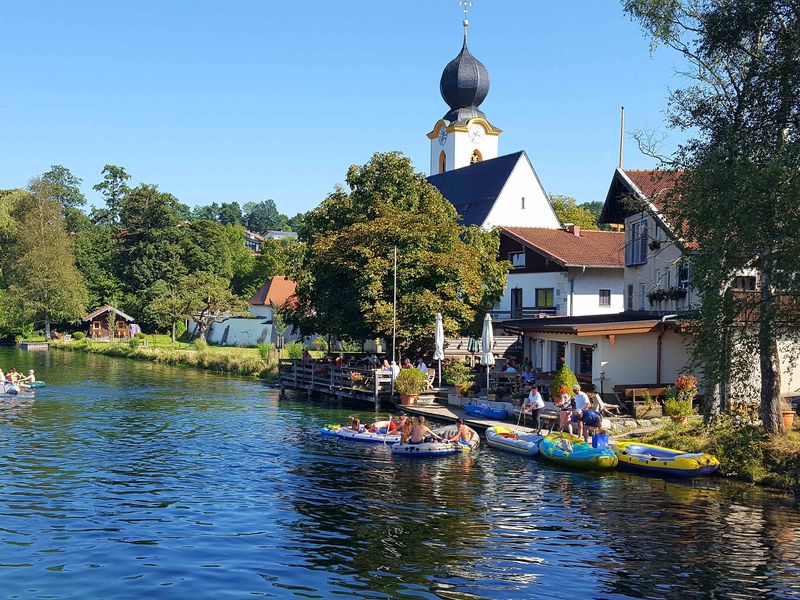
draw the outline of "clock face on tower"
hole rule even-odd
[[[485,134],[485,130],[480,124],[474,124],[469,127],[468,135],[471,142],[477,145],[481,143],[484,138]]]
[[[448,136],[447,129],[443,126],[442,125],[439,132],[438,139],[440,146],[444,146],[446,143]]]

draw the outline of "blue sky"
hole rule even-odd
[[[106,162],[124,166],[137,182],[155,183],[189,205],[273,198],[284,213],[292,214],[315,207],[344,176],[348,165],[365,163],[375,151],[400,150],[411,157],[419,171],[428,169],[429,142],[425,135],[447,110],[437,88],[442,69],[461,49],[461,14],[457,0],[342,0],[335,2],[285,0],[210,2],[200,0],[62,1],[3,2],[0,24],[0,64],[4,83],[0,101],[0,188],[18,187],[53,164],[63,164],[84,180],[84,190],[91,203],[101,202],[91,189]],[[662,127],[668,89],[683,84],[673,73],[678,58],[664,49],[651,56],[648,42],[615,0],[475,0],[470,19],[470,49],[489,69],[492,90],[481,108],[501,130],[501,154],[526,149],[548,193],[574,195],[580,202],[603,199],[618,159],[619,106],[626,106],[626,128]],[[654,167],[654,161],[639,154],[629,136],[626,142],[625,167]]]

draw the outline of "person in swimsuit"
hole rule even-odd
[[[399,426],[401,433],[401,443],[408,443],[413,425],[411,420],[405,413],[401,412],[399,419]]]
[[[455,434],[447,441],[468,445],[472,439],[472,432],[464,423],[463,419],[459,418],[456,421],[457,428]]]
[[[361,426],[360,421],[357,417],[353,416],[349,416],[350,422],[350,429],[351,429],[356,432],[360,432],[361,430]]]
[[[425,417],[420,416],[415,419],[415,422],[411,430],[409,443],[414,444],[419,444],[423,443],[428,439],[434,439],[437,441],[443,441],[443,439],[431,430],[425,423]]]

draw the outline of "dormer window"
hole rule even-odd
[[[509,253],[509,260],[512,264],[512,268],[516,269],[525,268],[525,251],[519,252],[513,252]]]

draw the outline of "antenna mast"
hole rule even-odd
[[[463,6],[464,17],[463,21],[464,33],[465,37],[467,36],[467,32],[469,24],[468,15],[469,11],[473,4],[473,2],[468,0],[459,0],[459,6]]]
[[[619,163],[618,168],[622,170],[623,164],[624,138],[624,105],[621,108],[621,119],[620,134],[619,157]]]

